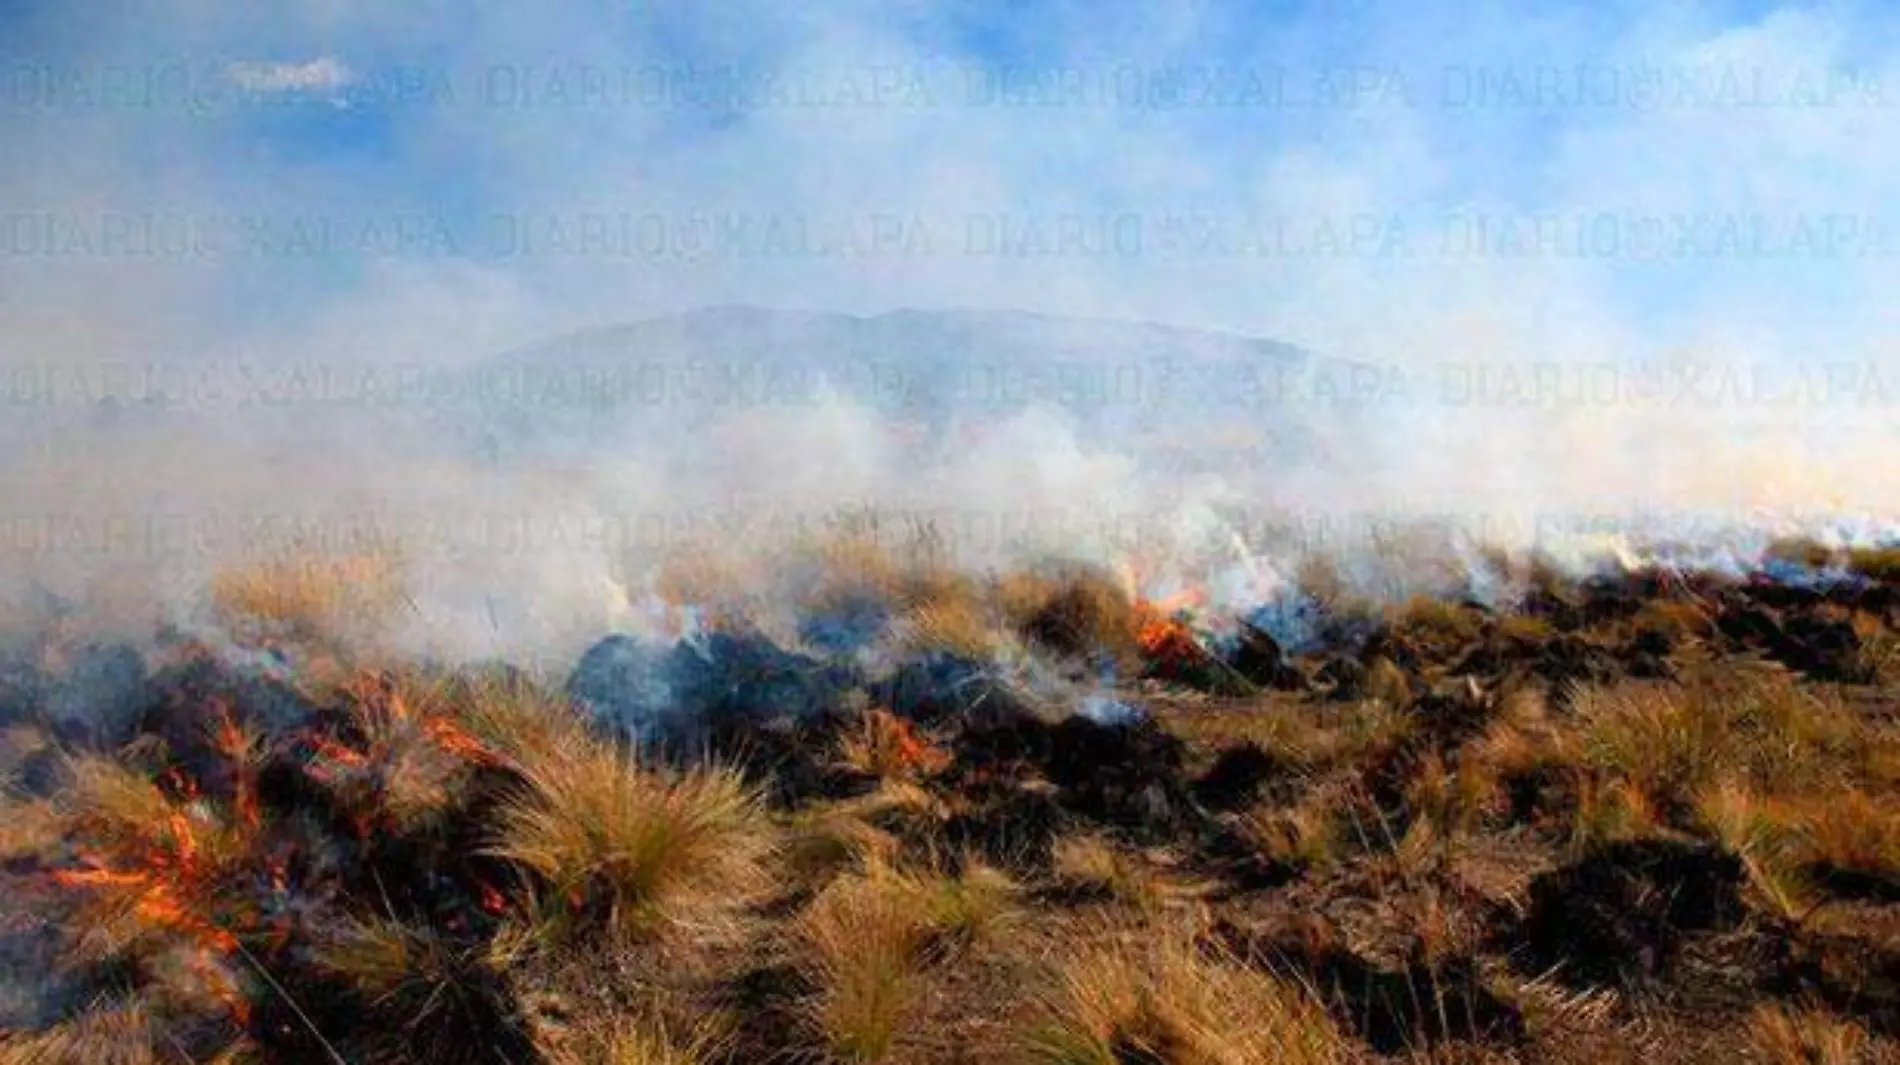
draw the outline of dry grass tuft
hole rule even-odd
[[[702,544],[670,551],[659,563],[651,578],[654,592],[672,608],[670,621],[679,622],[685,619],[684,607],[700,612],[703,623],[716,627],[742,626],[750,622],[757,611],[759,600],[757,589],[763,586],[768,575],[756,561],[744,561],[729,553],[724,555]]]
[[[67,846],[82,859],[82,866],[55,874],[58,881],[81,892],[85,901],[73,926],[79,933],[77,946],[88,958],[103,959],[175,943],[180,937],[211,949],[228,952],[235,941],[218,914],[217,888],[221,878],[245,860],[250,837],[245,828],[223,819],[208,804],[177,801],[166,795],[151,779],[118,761],[86,754],[71,760],[72,787],[59,797],[60,833]]]
[[[1329,1065],[1346,1059],[1346,1042],[1320,1005],[1306,990],[1203,946],[1181,930],[1166,929],[1138,944],[1124,939],[1073,956],[1054,978],[1055,989],[1042,1004],[1043,1020],[1022,1036],[1021,1059],[1041,1065],[1118,1065],[1125,1062],[1166,1062],[1170,1065],[1257,1065],[1271,1061],[1288,1065]]]
[[[365,634],[408,602],[402,556],[391,549],[346,555],[296,551],[218,572],[211,581],[212,608],[221,622],[238,638],[261,642],[280,640],[334,644]]]
[[[1495,624],[1497,634],[1508,640],[1525,644],[1540,645],[1554,638],[1557,633],[1554,623],[1546,617],[1526,614],[1507,614],[1496,619]]]
[[[1147,914],[1154,914],[1170,907],[1193,903],[1211,891],[1211,884],[1169,873],[1126,853],[1101,835],[1066,837],[1057,841],[1053,854],[1054,870],[1058,882],[1071,891],[1126,903]]]
[[[1733,780],[1725,780],[1698,797],[1697,819],[1704,832],[1723,848],[1740,857],[1752,888],[1769,911],[1787,919],[1798,920],[1815,905],[1815,890],[1802,868],[1803,864],[1785,804],[1761,798]]]
[[[66,830],[66,821],[50,802],[38,799],[10,798],[0,791],[0,859],[47,858],[55,853]]]
[[[640,937],[669,928],[703,931],[762,896],[770,886],[764,863],[773,843],[760,798],[733,769],[714,766],[670,775],[640,764],[629,754],[591,744],[575,744],[523,768],[529,787],[505,801],[497,812],[492,853],[532,874],[542,935],[557,940],[601,929],[619,937]]]
[[[1864,1029],[1851,1022],[1835,1018],[1818,1010],[1791,1010],[1780,1005],[1763,1004],[1749,1016],[1747,1030],[1751,1059],[1766,1065],[1859,1065],[1872,1062],[1868,1036]]]
[[[705,1032],[676,1033],[663,1025],[634,1018],[622,1017],[586,1032],[571,1049],[564,1049],[549,1055],[550,1065],[704,1065],[718,1053],[720,1040],[716,1034]]]
[[[1858,731],[1851,716],[1834,702],[1803,689],[1784,671],[1730,664],[1718,671],[1706,671],[1676,684],[1629,683],[1609,687],[1579,690],[1572,706],[1583,724],[1580,738],[1584,762],[1598,772],[1622,779],[1659,804],[1665,815],[1684,821],[1697,796],[1731,774],[1752,787],[1784,788],[1821,783],[1823,777],[1857,758]]]
[[[1579,853],[1601,843],[1654,836],[1662,830],[1662,820],[1651,797],[1638,785],[1626,779],[1589,777],[1580,781],[1565,838],[1571,853]]]
[[[313,962],[324,972],[342,979],[365,996],[379,1000],[404,999],[423,1003],[434,996],[452,968],[445,954],[446,944],[427,930],[384,918],[344,924],[313,951]]]
[[[899,780],[934,774],[948,767],[953,760],[951,753],[921,737],[909,723],[884,708],[873,707],[862,714],[857,728],[843,736],[840,742],[840,758],[848,767],[887,780]]]
[[[1689,639],[1706,637],[1714,631],[1714,622],[1705,610],[1692,603],[1674,600],[1659,599],[1646,602],[1631,619],[1630,626],[1636,633],[1652,633],[1665,639],[1672,647]]]
[[[555,757],[585,741],[585,724],[556,689],[532,678],[508,674],[480,674],[458,678],[442,693],[451,719],[463,725],[471,736],[503,760],[517,765],[530,765]]]
[[[864,873],[875,864],[896,865],[904,845],[893,833],[870,823],[885,816],[905,820],[937,820],[942,816],[938,801],[921,789],[901,781],[888,781],[868,795],[798,813],[788,822],[780,851],[792,884],[816,891],[844,872]]]
[[[508,959],[486,945],[457,941],[425,925],[412,925],[385,918],[360,918],[346,921],[314,942],[309,958],[317,971],[348,987],[363,1014],[343,1035],[354,1049],[370,1061],[450,1061],[466,1055],[472,1047],[499,1038],[526,1040],[513,1026],[516,1017],[508,1002],[503,970]],[[505,1057],[511,1052],[496,1046],[497,1055]]]
[[[1461,758],[1450,768],[1437,751],[1428,753],[1408,784],[1406,795],[1407,807],[1431,826],[1440,838],[1452,840],[1468,835],[1480,827],[1485,820],[1498,812],[1503,799],[1502,783],[1493,766],[1480,758]]]
[[[1393,634],[1398,643],[1427,662],[1442,662],[1478,640],[1483,627],[1483,615],[1460,604],[1426,596],[1417,596],[1389,612]]]
[[[900,631],[909,649],[920,652],[939,651],[961,656],[981,659],[993,654],[1003,640],[992,623],[989,611],[974,596],[946,595],[925,598],[910,609],[903,619]]]
[[[153,1065],[162,1060],[157,1049],[153,1016],[144,1004],[135,999],[117,1002],[98,1002],[77,1016],[40,1031],[13,1034],[0,1032],[0,1065]]]
[[[800,933],[811,954],[807,963],[821,991],[811,1006],[811,1020],[830,1054],[847,1063],[884,1061],[896,1050],[906,1015],[912,1009],[927,927],[903,893],[889,891],[867,878],[849,877],[838,880],[824,890],[800,918]]]
[[[1043,573],[1013,573],[1000,580],[995,591],[1003,612],[1015,629],[1027,639],[1058,654],[1077,656],[1107,654],[1131,674],[1140,665],[1141,651],[1138,636],[1140,617],[1136,604],[1121,580],[1106,570],[1072,564]]]
[[[1800,833],[1811,861],[1841,873],[1858,874],[1900,886],[1900,811],[1894,808],[1891,799],[1881,800],[1857,789],[1848,789],[1815,801],[1800,820]]]
[[[1318,793],[1289,808],[1250,810],[1238,819],[1237,828],[1268,860],[1303,869],[1322,870],[1334,865],[1345,851],[1349,833],[1344,814],[1333,806],[1328,796]]]
[[[810,1022],[831,1056],[845,1062],[875,1062],[889,1059],[901,1049],[905,1022],[914,1007],[923,968],[932,960],[990,938],[1012,918],[1017,886],[1000,872],[972,860],[958,877],[912,875],[874,861],[863,874],[840,877],[822,891],[798,918],[798,935],[807,950],[804,963],[819,991],[809,1006]]]

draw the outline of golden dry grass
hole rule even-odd
[[[1131,1060],[1168,1062],[1172,1065],[1256,1065],[1270,1061],[1290,1065],[1332,1065],[1345,1059],[1348,1043],[1306,989],[1248,966],[1201,943],[1186,929],[1166,927],[1127,933],[1115,941],[1079,953],[1060,966],[1041,1005],[1042,1018],[1022,1034],[1021,1060],[1042,1065],[1112,1065]]]
[[[670,775],[642,765],[627,753],[589,743],[578,743],[523,767],[529,787],[507,799],[497,813],[492,853],[530,872],[535,879],[536,911],[547,934],[557,938],[600,931],[635,938],[669,928],[710,933],[709,925],[740,910],[770,888],[765,863],[774,839],[758,796],[733,769],[708,766]]]
[[[231,939],[217,912],[216,885],[221,877],[240,867],[249,853],[250,829],[207,805],[173,800],[149,777],[120,762],[97,755],[83,755],[71,760],[72,786],[58,797],[59,834],[65,845],[81,857],[84,864],[63,874],[85,899],[77,923],[77,948],[86,956],[103,959],[185,940],[206,945],[223,945]]]
[[[425,928],[414,927],[391,919],[350,920],[331,931],[312,952],[313,961],[321,970],[342,979],[366,997],[381,1001],[400,999],[418,1003],[432,999],[449,980],[451,966],[446,956],[447,945]]]
[[[576,1046],[549,1054],[552,1065],[704,1065],[718,1050],[719,1036],[705,1032],[675,1033],[662,1024],[631,1017],[621,1017],[603,1025],[595,1025],[576,1041]]]
[[[871,1063],[887,1060],[902,1051],[906,1022],[914,1009],[923,970],[928,964],[990,939],[1011,920],[1018,887],[1000,871],[970,860],[959,876],[912,874],[873,860],[863,872],[840,876],[819,893],[799,916],[796,930],[803,949],[802,961],[819,991],[808,1007],[810,1025],[834,1060]]]
[[[850,877],[836,881],[817,897],[801,918],[801,934],[809,954],[807,963],[820,990],[810,1009],[811,1022],[832,1057],[847,1062],[882,1062],[896,1051],[908,1012],[912,1011],[927,926],[902,893],[886,890],[868,878]]]
[[[344,773],[335,788],[344,808],[361,812],[366,822],[380,829],[404,833],[423,830],[440,823],[452,811],[471,765],[464,756],[441,745],[425,733],[420,722],[373,714],[363,722],[368,747],[362,755],[373,773]]]
[[[1714,629],[1714,622],[1706,610],[1692,603],[1674,600],[1653,600],[1643,604],[1631,619],[1630,625],[1634,631],[1655,633],[1665,638],[1673,645],[1690,638],[1707,637]]]
[[[1859,789],[1846,789],[1813,801],[1798,816],[1798,834],[1810,860],[1840,872],[1865,874],[1900,886],[1900,809],[1896,809],[1891,796],[1879,799]]]
[[[66,819],[46,800],[10,797],[0,790],[0,858],[25,859],[51,856],[61,843],[67,828]]]
[[[1872,1060],[1867,1032],[1856,1024],[1836,1018],[1815,1009],[1793,1009],[1784,1006],[1765,1004],[1756,1008],[1747,1021],[1747,1029],[1752,1061],[1768,1065],[1871,1065]]]
[[[899,824],[938,825],[951,816],[948,802],[915,782],[891,777],[868,794],[796,812],[782,819],[777,856],[786,888],[818,891],[842,874],[868,875],[874,870],[891,870],[903,865],[907,849],[896,833]],[[928,860],[940,860],[943,856],[929,855]]]
[[[1678,809],[1687,809],[1696,795],[1730,773],[1758,786],[1782,788],[1816,781],[1816,774],[1830,773],[1853,760],[1857,734],[1852,719],[1837,705],[1797,686],[1785,672],[1767,668],[1747,669],[1732,666],[1676,684],[1626,683],[1607,688],[1587,688],[1579,691],[1572,707],[1582,723],[1579,739],[1583,761],[1601,773],[1620,777],[1649,798]]]
[[[0,1065],[155,1065],[162,1060],[156,1045],[155,1020],[143,1002],[134,999],[117,1002],[98,1002],[75,1017],[34,1033],[0,1033]]]
[[[1258,808],[1245,812],[1237,820],[1237,826],[1244,837],[1268,860],[1299,868],[1317,870],[1330,866],[1339,858],[1352,830],[1345,823],[1349,815],[1336,808],[1324,792],[1309,796],[1291,807],[1270,809]]]
[[[1460,604],[1418,595],[1388,612],[1395,641],[1427,662],[1442,662],[1477,640],[1483,627],[1483,615]]]
[[[841,738],[839,756],[844,765],[884,780],[897,780],[925,776],[943,770],[952,761],[950,753],[921,737],[910,724],[883,708],[873,707],[863,712],[856,728],[849,731]]]
[[[993,591],[1001,610],[1016,632],[1057,654],[1076,655],[1106,654],[1132,671],[1141,659],[1137,635],[1140,618],[1133,599],[1115,575],[1099,568],[1077,565],[1067,565],[1043,571],[1014,571],[998,581]]]
[[[1709,837],[1741,860],[1758,905],[1785,919],[1799,921],[1812,911],[1819,897],[1807,869],[1809,861],[1804,855],[1790,821],[1791,813],[1786,803],[1756,795],[1732,780],[1726,780],[1704,793],[1698,801],[1697,816],[1701,828]]]
[[[584,722],[552,684],[531,677],[493,672],[453,677],[435,697],[449,717],[461,725],[485,749],[507,763],[524,766],[558,758],[586,742]]]
[[[980,659],[993,654],[1005,639],[992,622],[991,612],[975,596],[933,596],[920,601],[905,614],[899,626],[900,637],[908,648],[919,652],[940,651],[956,655]]]
[[[1124,903],[1143,913],[1155,913],[1173,906],[1188,905],[1204,897],[1213,888],[1208,882],[1160,868],[1116,846],[1102,835],[1067,836],[1057,842],[1053,855],[1054,871],[1059,884],[1084,895],[1094,895]]]
[[[1536,644],[1545,642],[1554,637],[1557,631],[1554,624],[1547,618],[1535,615],[1508,614],[1496,619],[1495,624],[1498,633],[1507,639]]]
[[[1442,757],[1431,751],[1406,787],[1406,805],[1419,819],[1418,824],[1429,825],[1437,837],[1448,840],[1465,835],[1475,828],[1495,802],[1498,792],[1497,780],[1483,773],[1476,762],[1461,762],[1456,769],[1448,769]]]
[[[213,576],[210,589],[212,608],[219,619],[234,635],[255,640],[281,639],[333,643],[361,640],[409,601],[405,585],[405,562],[396,550],[388,549],[339,555],[318,551],[293,551],[222,570]]]
[[[828,1062],[1028,1061],[1052,1065],[1237,1065],[1368,1060],[1371,1017],[1338,1007],[1337,1025],[1297,978],[1261,966],[1287,949],[1287,973],[1323,973],[1342,956],[1386,973],[1413,958],[1480,965],[1485,984],[1519,982],[1530,1042],[1411,1047],[1410,1061],[1629,1060],[1703,1022],[1602,990],[1543,984],[1483,934],[1534,878],[1606,839],[1700,837],[1743,859],[1750,916],[1808,935],[1886,907],[1856,876],[1900,883],[1900,738],[1887,693],[1822,684],[1754,659],[1726,658],[1701,606],[1660,600],[1586,634],[1609,649],[1645,625],[1707,642],[1671,662],[1677,679],[1584,686],[1562,702],[1506,672],[1478,734],[1441,733],[1411,693],[1442,681],[1375,658],[1373,692],[1349,702],[1319,691],[1279,691],[1242,699],[1177,692],[1155,697],[1162,725],[1190,745],[1176,812],[1219,830],[1144,849],[1037,759],[943,771],[947,757],[887,710],[872,710],[810,751],[820,768],[851,767],[880,778],[872,793],[771,811],[737,773],[718,766],[682,771],[596,741],[553,684],[507,672],[348,671],[322,689],[326,737],[378,771],[324,782],[326,759],[297,747],[286,758],[387,834],[428,841],[491,783],[503,791],[486,850],[516,875],[477,875],[504,897],[479,903],[501,928],[487,941],[385,917],[370,898],[299,943],[300,959],[365,1002],[376,1023],[453,1024],[471,974],[518,992],[528,1037],[551,1064],[730,1065],[773,1049]],[[193,949],[228,926],[218,879],[257,858],[256,837],[224,800],[184,799],[141,766],[164,758],[144,748],[71,759],[72,785],[55,800],[0,799],[0,857],[106,873],[69,894],[89,957],[127,963],[140,997],[0,1042],[0,1064],[68,1060],[84,1040],[115,1032],[128,1062],[171,1054],[150,1038],[180,1017],[212,1016],[238,979],[261,996],[259,979]],[[983,656],[1019,638],[1111,653],[1123,635],[1127,591],[1087,569],[1012,575],[991,588],[909,572],[873,545],[843,540],[815,548],[811,601],[868,590],[900,609],[899,639]],[[1891,1041],[1827,1011],[1851,1009],[1830,996],[1828,1009],[1780,1004],[1706,1036],[1708,1060],[1829,1063],[1868,1060]],[[997,798],[1054,800],[1053,868],[1012,858],[1010,874],[940,848],[987,833]],[[1202,807],[1194,779],[1224,746],[1258,741],[1277,764],[1252,807]],[[1394,610],[1417,648],[1452,649],[1490,621],[1458,606],[1418,602]],[[1553,635],[1545,620],[1503,617],[1491,631],[1535,645]],[[1283,866],[1293,883],[1258,891],[1232,856]],[[541,986],[571,1010],[539,1029],[526,999]],[[150,875],[116,880],[127,855],[161,869],[162,911]],[[1884,618],[1864,609],[1854,625],[1866,648],[1889,632]],[[37,757],[51,737],[15,728],[4,744]],[[255,769],[263,740],[236,730],[234,760]],[[334,616],[285,595],[282,616]],[[1326,928],[1309,939],[1289,912]],[[764,1037],[759,1017],[787,1029]]]

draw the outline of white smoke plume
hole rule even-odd
[[[395,537],[410,558],[415,610],[401,641],[458,655],[564,653],[603,628],[651,625],[643,582],[664,555],[687,547],[758,553],[783,548],[802,522],[866,508],[948,540],[965,565],[1057,551],[1131,568],[1158,593],[1188,579],[1237,606],[1278,593],[1307,549],[1377,555],[1376,532],[1408,522],[1448,522],[1453,556],[1483,542],[1547,547],[1578,566],[1680,538],[1735,566],[1779,533],[1875,541],[1900,518],[1900,481],[1877,459],[1893,441],[1900,363],[1887,348],[1898,220],[1886,216],[1896,166],[1890,16],[1873,10],[1784,8],[1743,18],[1721,7],[1509,18],[1436,6],[1290,14],[1282,24],[1204,6],[1147,26],[1064,5],[1038,15],[839,3],[793,17],[767,5],[648,12],[586,3],[559,12],[322,4],[243,17],[181,2],[120,20],[41,12],[1,35],[8,159],[0,164],[0,364],[6,371],[7,590],[94,602],[126,624],[192,612],[210,575],[275,538]],[[484,461],[444,434],[433,381],[504,350],[589,328],[733,303],[862,315],[969,307],[1190,326],[1276,339],[1343,362],[1248,379],[1215,337],[977,315],[979,338],[1071,329],[1110,419],[1086,429],[1060,386],[1041,381],[1021,409],[974,402],[936,450],[850,389],[791,403],[641,403],[571,443]],[[593,417],[585,388],[527,406],[555,427]],[[960,379],[967,393],[1009,368],[970,351]],[[725,351],[715,330],[695,350],[716,363]],[[1291,425],[1291,451],[1261,441]]]

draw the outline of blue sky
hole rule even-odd
[[[152,5],[0,4],[0,60],[9,77],[0,110],[0,193],[10,211],[51,213],[83,233],[107,213],[157,213],[269,233],[246,254],[40,256],[16,239],[0,269],[9,314],[28,316],[83,291],[110,304],[95,333],[182,345],[307,343],[476,349],[563,328],[707,303],[756,302],[856,310],[971,304],[1148,317],[1246,330],[1393,361],[1476,345],[1518,352],[1625,354],[1683,344],[1780,357],[1821,346],[1879,345],[1900,233],[1881,231],[1900,161],[1893,11],[1877,5],[1678,4],[1186,4],[1160,13],[1084,4],[571,4],[535,9],[324,2],[259,6],[168,0]],[[814,256],[758,235],[760,220],[859,236],[887,216],[919,223],[930,246]],[[774,75],[829,104],[724,103],[677,95]],[[1055,232],[1135,217],[1140,248],[1059,247]],[[972,241],[973,223],[1022,236],[1008,255]],[[410,223],[448,233],[453,244],[376,238]],[[1340,247],[1332,235],[1380,219],[1383,239]],[[655,71],[687,78],[656,103]],[[1026,95],[1001,107],[992,92],[1006,81]],[[575,248],[588,224],[608,243]],[[719,222],[756,230],[705,238]],[[322,228],[331,244],[291,239]]]

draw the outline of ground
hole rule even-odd
[[[5,981],[0,981],[0,1061],[1003,1062],[1237,1065],[1254,1062],[1867,1062],[1900,1060],[1899,572],[1885,556],[1822,556],[1768,578],[1640,571],[1582,579],[1529,571],[1510,603],[1326,601],[1320,639],[1291,653],[1262,630],[1220,644],[1080,570],[981,586],[876,573],[846,627],[913,655],[896,675],[737,628],[698,658],[624,641],[603,646],[573,679],[390,663],[321,644],[320,624],[254,639],[286,641],[280,676],[239,668],[225,652],[188,642],[133,651],[59,637],[28,645],[0,684]],[[1071,706],[1005,675],[999,642],[1052,664],[1118,663],[1116,689]],[[70,710],[80,679],[98,700]]]

